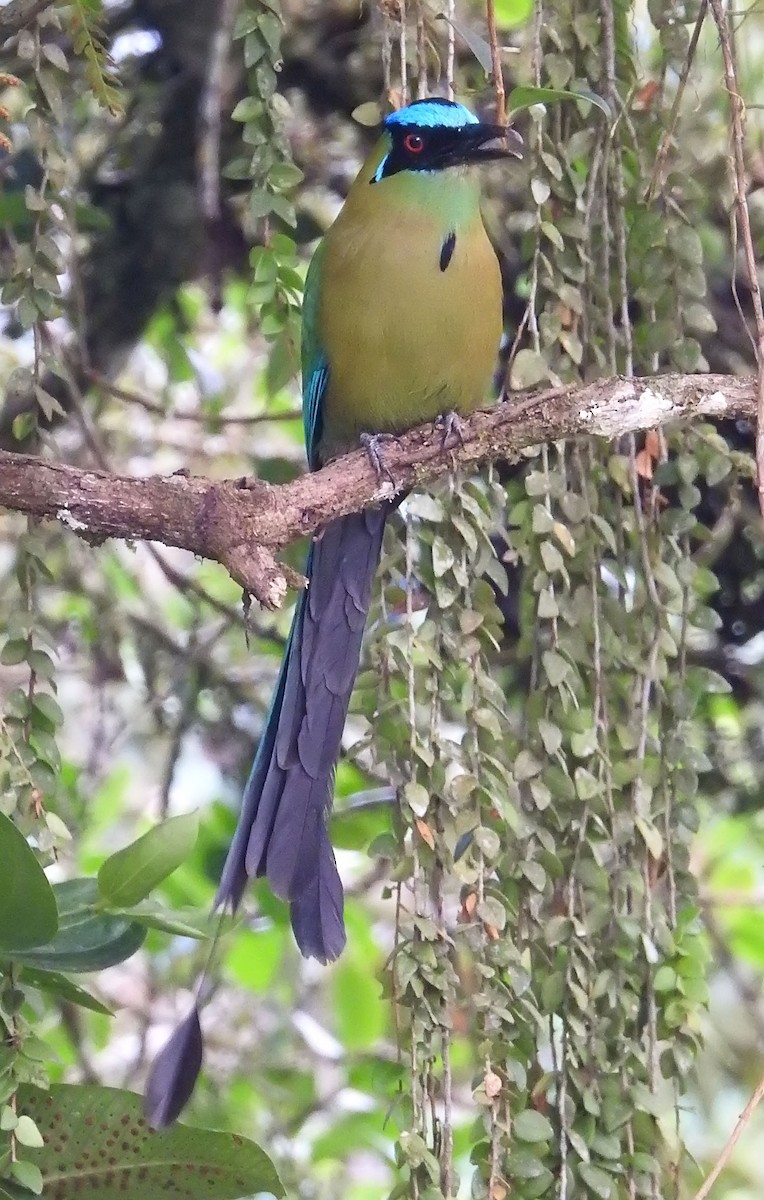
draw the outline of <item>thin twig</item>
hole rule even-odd
[[[755,339],[752,337],[757,361],[757,422],[755,448],[757,471],[757,486],[760,509],[764,515],[764,311],[758,278],[757,263],[747,202],[745,155],[745,104],[739,92],[729,28],[722,0],[709,0],[717,27],[723,56],[725,84],[730,104],[730,131],[733,149],[733,160],[730,164],[730,173],[734,191],[737,214],[737,225],[744,252],[755,325]]]
[[[501,50],[499,45],[495,6],[495,0],[486,0],[486,15],[488,30],[488,38],[491,51],[492,79],[496,100],[496,119],[498,124],[502,125],[506,124],[506,101],[501,58]]]
[[[424,12],[422,0],[416,0],[416,45],[417,67],[417,99],[425,99],[429,91],[428,79],[426,33]]]
[[[194,579],[174,567],[157,547],[148,542],[146,549],[171,585],[187,597],[191,595],[202,601],[233,624],[237,624],[249,628],[244,615],[217,598]],[[98,432],[85,406],[83,397],[72,374],[67,369],[66,377],[73,403],[73,410],[81,429],[85,443],[90,450],[98,466],[105,471],[110,471],[111,465],[108,454]]]
[[[406,0],[400,0],[399,7],[400,19],[399,42],[400,70],[400,101],[401,105],[407,104],[408,100],[407,24]]]
[[[274,413],[268,412],[253,414],[207,414],[203,412],[168,412],[164,405],[150,397],[134,390],[117,386],[105,377],[94,371],[87,371],[87,377],[91,383],[115,399],[138,406],[151,413],[164,418],[218,426],[252,426],[269,422],[283,422],[302,419],[301,409],[296,409]]]
[[[663,173],[670,146],[674,135],[682,101],[707,11],[708,0],[701,0],[699,12],[682,69],[667,125],[662,136],[656,156],[652,175],[645,197],[645,204],[650,204],[663,186]]]
[[[754,1111],[764,1097],[764,1077],[762,1077],[740,1116],[729,1138],[711,1171],[701,1187],[694,1196],[694,1200],[705,1200],[714,1184],[729,1160],[739,1140],[750,1121]],[[716,0],[711,0],[712,8]]]
[[[54,0],[10,0],[0,10],[0,41],[18,32],[32,23],[43,11],[51,6]]]
[[[447,0],[446,14],[447,18],[447,44],[446,67],[446,95],[449,100],[454,100],[455,60],[455,28],[454,24],[455,8],[455,0]]]

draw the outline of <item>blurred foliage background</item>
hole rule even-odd
[[[338,775],[332,835],[347,888],[348,951],[329,969],[299,959],[282,905],[252,886],[241,924],[228,936],[205,1017],[207,1064],[190,1119],[253,1136],[273,1157],[290,1195],[318,1198],[569,1196],[693,1196],[764,1068],[764,818],[761,799],[764,704],[764,545],[752,486],[751,429],[727,422],[599,445],[551,446],[409,502],[390,539]],[[297,369],[301,280],[312,247],[335,213],[373,136],[369,109],[449,87],[480,112],[494,111],[484,7],[464,0],[443,9],[423,1],[138,0],[16,4],[0,7],[6,117],[0,171],[2,447],[137,475],[176,472],[285,481],[304,469]],[[504,272],[506,339],[496,377],[512,388],[619,373],[752,370],[748,286],[731,227],[727,109],[716,29],[697,0],[494,0],[507,91],[529,84],[598,92],[612,118],[577,100],[521,113],[525,161],[485,171],[486,217]],[[2,810],[31,838],[52,880],[93,874],[105,857],[166,817],[199,810],[203,829],[192,856],[160,889],[176,915],[208,909],[285,640],[289,614],[248,613],[223,569],[153,545],[88,544],[60,526],[33,527],[9,512],[0,516],[0,622],[7,640],[0,667]],[[50,1078],[141,1089],[149,1062],[189,1004],[189,984],[206,959],[205,944],[152,929],[140,952],[87,982],[114,1017],[30,989],[23,998],[27,1023],[48,1047]],[[748,199],[758,250],[764,237],[763,19],[757,0],[729,11],[739,82],[747,107]],[[764,1190],[759,1113],[712,1195],[752,1200]]]

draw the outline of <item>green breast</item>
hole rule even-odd
[[[501,284],[498,264],[481,220],[476,180],[465,175],[396,176],[377,185],[368,182],[376,166],[372,158],[354,186],[341,214],[326,236],[322,254],[316,316],[318,338],[329,363],[330,382],[323,406],[322,458],[328,458],[357,443],[361,432],[399,432],[447,411],[468,412],[486,401],[501,333]]]

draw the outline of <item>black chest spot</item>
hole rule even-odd
[[[439,263],[441,272],[445,272],[448,267],[452,259],[456,243],[456,233],[450,232],[445,239],[441,247]]]

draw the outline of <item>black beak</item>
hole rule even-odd
[[[454,160],[466,163],[478,163],[510,157],[522,158],[523,140],[514,128],[480,122],[482,123],[462,129],[460,133],[458,146],[454,149]]]

